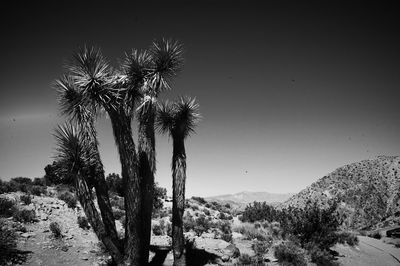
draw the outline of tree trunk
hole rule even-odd
[[[186,258],[184,252],[184,247],[185,245],[183,231],[183,217],[185,205],[185,193],[186,171],[186,156],[185,151],[184,142],[183,138],[173,136],[173,155],[172,164],[173,186],[173,203],[172,236],[172,244],[174,260],[174,266],[179,266],[186,265]]]
[[[139,129],[138,133],[139,139],[138,145],[139,161],[139,174],[141,182],[140,189],[141,187],[142,202],[141,206],[142,212],[142,237],[143,243],[142,250],[143,256],[143,261],[148,261],[149,250],[151,235],[151,221],[153,205],[153,201],[154,177],[156,161],[154,121],[155,119],[155,108],[150,104],[139,117]]]
[[[101,161],[96,134],[94,127],[94,121],[91,121],[88,128],[85,129],[87,137],[92,145],[93,149],[94,149],[96,158],[95,157],[96,164],[90,172],[91,176],[91,180],[95,189],[98,203],[101,215],[105,230],[115,244],[121,249],[122,247],[120,239],[119,239],[115,224],[115,220],[113,215],[112,208],[109,198],[108,188],[106,183],[103,165]],[[87,132],[88,129],[91,132]]]
[[[118,265],[123,264],[123,255],[120,251],[119,246],[115,245],[114,241],[106,231],[104,225],[101,220],[100,216],[95,206],[91,192],[85,180],[82,176],[80,172],[76,170],[75,173],[75,187],[77,196],[80,203],[83,209],[88,220],[97,236],[104,244],[109,252],[110,252],[112,257]]]
[[[112,111],[109,113],[111,120],[115,139],[120,156],[121,168],[122,169],[121,173],[125,189],[124,194],[126,216],[125,239],[125,251],[130,265],[143,265],[147,264],[145,253],[149,253],[142,249],[144,243],[141,237],[142,231],[142,224],[140,183],[138,172],[138,164],[134,141],[133,142],[131,127],[131,118],[122,111],[118,112]]]

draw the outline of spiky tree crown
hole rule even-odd
[[[197,124],[200,120],[201,116],[199,112],[199,105],[194,98],[186,97],[180,97],[177,101],[172,103],[166,102],[160,104],[158,111],[156,122],[156,126],[159,132],[163,134],[168,134],[172,137],[180,137],[184,139],[191,134],[195,132],[195,128]]]

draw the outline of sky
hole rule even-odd
[[[57,94],[50,84],[64,73],[63,65],[80,46],[93,45],[100,48],[111,64],[116,67],[126,52],[134,48],[146,49],[154,39],[173,38],[183,43],[185,50],[185,68],[174,81],[172,90],[163,94],[162,99],[174,99],[180,95],[194,96],[199,101],[203,118],[196,131],[186,142],[187,162],[186,196],[207,196],[245,191],[266,191],[274,193],[298,192],[313,182],[341,166],[380,155],[400,155],[400,106],[398,102],[400,94],[400,35],[397,26],[400,19],[395,8],[381,0],[369,5],[361,1],[237,1],[103,1],[52,1],[17,2],[3,8],[4,15],[0,19],[1,38],[0,83],[0,179],[7,180],[16,176],[39,177],[44,175],[44,167],[53,161],[55,144],[52,134],[55,127],[66,120],[60,114],[57,101]],[[120,165],[109,120],[105,117],[99,120],[97,125],[101,154],[106,173],[120,172]],[[156,181],[171,192],[172,183],[171,174],[172,142],[167,136],[156,135],[157,163]]]

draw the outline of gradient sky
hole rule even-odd
[[[79,46],[86,44],[99,46],[114,67],[130,48],[145,49],[153,39],[165,37],[178,39],[185,44],[185,69],[175,81],[173,91],[165,93],[162,98],[173,99],[179,95],[197,96],[204,119],[198,126],[197,133],[187,140],[187,195],[206,196],[244,191],[297,192],[336,168],[349,163],[382,155],[400,155],[400,109],[399,105],[400,65],[400,42],[398,9],[378,1],[370,6],[363,2],[307,1],[308,5],[287,1],[243,1],[236,3],[232,1],[153,1],[146,4],[112,1],[105,2],[43,1],[29,1],[2,9],[4,14],[1,18],[0,103],[0,177],[5,180],[16,176],[43,177],[45,165],[52,162],[54,147],[53,129],[65,120],[59,114],[55,91],[51,87],[51,83],[63,73],[63,64]],[[106,173],[121,171],[109,120],[103,118],[98,125],[101,153]],[[157,181],[170,191],[172,144],[166,136],[157,136]]]

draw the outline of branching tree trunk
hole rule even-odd
[[[125,249],[128,260],[131,265],[143,265],[147,264],[145,251],[141,248],[143,245],[141,235],[142,237],[141,196],[140,183],[138,172],[138,163],[137,156],[131,130],[131,118],[122,111],[120,112],[110,111],[109,113],[116,142],[120,157],[121,167],[121,173],[125,189],[124,194],[126,216],[125,235]]]
[[[89,143],[91,143],[91,147],[93,148],[93,152],[95,164],[90,170],[90,177],[92,185],[94,186],[101,215],[104,226],[105,231],[110,237],[116,246],[121,250],[122,247],[121,242],[118,237],[118,235],[115,224],[115,220],[112,211],[112,207],[109,198],[108,187],[105,180],[104,168],[101,160],[99,151],[96,131],[94,128],[94,121],[90,121],[87,125],[84,136],[88,138]],[[85,128],[84,125],[80,128]]]
[[[92,194],[88,186],[86,181],[83,177],[78,169],[74,169],[75,182],[75,186],[76,192],[78,199],[82,206],[86,216],[94,231],[99,239],[103,242],[107,249],[111,254],[116,263],[119,265],[123,263],[123,254],[120,249],[118,245],[116,245],[114,239],[112,239],[110,234],[106,231],[103,223],[93,201]]]

